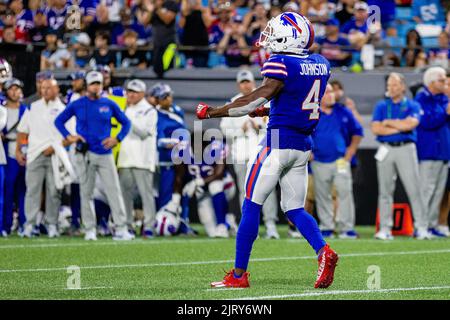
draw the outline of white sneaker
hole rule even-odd
[[[34,225],[26,224],[24,228],[24,230],[22,234],[22,237],[31,238],[32,238],[33,226]]]
[[[237,234],[238,228],[238,224],[237,226],[235,215],[232,213],[228,213],[225,218],[226,222],[230,227],[229,233],[233,236],[234,236]]]
[[[414,235],[414,237],[418,240],[427,240],[432,239],[433,236],[431,235],[427,229],[425,229],[419,228],[421,229],[417,229]]]
[[[125,229],[126,230],[116,231],[112,239],[118,241],[129,241],[135,239],[135,236],[129,232],[129,231]]]
[[[229,238],[229,232],[227,226],[224,224],[220,224],[216,226],[215,232],[214,236],[217,238]]]
[[[395,239],[394,238],[390,232],[386,232],[380,231],[376,233],[374,237],[379,240],[386,240],[390,241]]]
[[[276,227],[275,223],[271,221],[271,222],[266,223],[266,233],[265,238],[268,239],[280,239],[280,237]]]
[[[94,229],[88,230],[86,230],[85,234],[84,239],[88,241],[90,240],[95,241],[97,240],[96,231],[95,227]]]
[[[443,234],[447,237],[450,237],[450,233],[449,226],[445,225],[438,225],[436,228],[438,232],[442,233]]]
[[[297,230],[293,230],[289,228],[287,233],[288,237],[296,239],[299,239],[303,238],[302,234]]]
[[[58,231],[56,225],[52,224],[48,226],[48,237],[51,238],[55,238],[60,236]]]

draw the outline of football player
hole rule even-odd
[[[261,70],[264,79],[261,86],[249,94],[221,107],[213,108],[201,103],[197,107],[197,118],[204,119],[222,117],[238,117],[247,114],[254,116],[269,116],[267,134],[260,145],[260,150],[253,161],[248,162],[246,185],[246,198],[243,203],[241,219],[236,240],[235,268],[228,272],[222,281],[210,283],[213,288],[232,287],[244,288],[249,286],[247,269],[253,243],[257,239],[261,207],[268,196],[279,181],[281,189],[281,207],[291,222],[295,225],[317,254],[319,267],[314,288],[327,288],[332,284],[338,256],[323,239],[316,221],[304,208],[307,186],[307,164],[311,155],[312,141],[311,135],[318,123],[320,116],[320,102],[325,91],[330,75],[330,63],[320,54],[310,54],[309,49],[314,40],[314,31],[308,19],[301,15],[293,12],[284,12],[269,21],[265,29],[261,34],[259,44],[271,50],[272,54]],[[262,107],[270,100],[270,108]]]

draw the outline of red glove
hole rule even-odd
[[[256,117],[261,117],[268,116],[269,114],[269,108],[265,108],[264,106],[260,106],[253,111],[249,113],[249,116],[253,118]]]
[[[199,103],[196,109],[196,114],[198,119],[205,119],[210,118],[209,114],[208,113],[208,109],[210,108],[207,104],[203,103]]]

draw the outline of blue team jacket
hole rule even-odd
[[[417,148],[419,160],[442,160],[446,161],[450,160],[450,131],[449,127],[450,121],[450,117],[446,112],[448,104],[448,99],[444,94],[432,95],[430,91],[426,88],[422,88],[418,93],[414,99],[422,106],[420,123],[417,129]]]
[[[96,100],[92,100],[88,97],[84,96],[68,105],[66,109],[55,119],[55,125],[65,138],[70,134],[64,125],[72,116],[76,116],[76,128],[77,134],[81,135],[85,139],[89,146],[89,151],[98,154],[109,154],[113,152],[110,149],[108,150],[103,147],[102,142],[104,139],[110,137],[112,128],[111,121],[112,117],[116,118],[122,126],[121,130],[117,136],[118,141],[122,141],[129,131],[131,127],[131,122],[115,102],[107,98],[102,97]]]

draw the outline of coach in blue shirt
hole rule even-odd
[[[438,226],[439,210],[445,189],[447,174],[447,163],[450,159],[450,134],[449,130],[450,118],[450,113],[449,100],[445,94],[447,83],[446,70],[440,67],[432,67],[427,70],[424,75],[424,87],[417,93],[415,100],[422,106],[421,121],[417,129],[418,138],[417,145],[422,191],[425,207],[428,213],[429,223],[429,230],[434,236],[445,237],[444,233],[440,231],[443,226]]]
[[[103,75],[97,71],[91,71],[86,75],[87,95],[71,103],[55,120],[55,125],[69,143],[77,143],[75,163],[80,182],[82,220],[86,230],[85,240],[96,240],[96,217],[90,205],[93,198],[96,176],[98,175],[105,189],[108,201],[116,228],[114,239],[119,240],[130,240],[134,237],[127,231],[124,203],[117,173],[111,149],[119,143],[126,136],[130,129],[131,123],[115,102],[101,96],[102,91]],[[116,138],[110,136],[112,126],[110,121],[114,117],[122,124],[122,128]],[[76,129],[77,135],[71,135],[63,125],[72,117],[76,117]]]
[[[328,85],[321,103],[321,116],[315,131],[312,136],[314,143],[312,168],[318,215],[320,220],[320,227],[324,236],[332,236],[335,226],[333,219],[333,207],[331,195],[331,187],[335,185],[339,200],[339,207],[337,217],[337,221],[340,232],[339,238],[356,238],[358,234],[354,231],[355,219],[355,211],[352,186],[352,178],[350,166],[350,162],[356,151],[363,135],[363,129],[354,117],[350,110],[336,103],[333,87]],[[348,148],[346,139],[350,134],[352,141]]]
[[[388,98],[377,103],[374,110],[371,129],[381,144],[376,154],[379,193],[378,198],[378,206],[380,214],[379,232],[374,237],[381,240],[393,240],[391,232],[393,224],[392,209],[396,178],[398,173],[406,190],[412,209],[416,231],[416,238],[421,239],[428,239],[427,220],[420,188],[419,168],[415,143],[417,139],[416,129],[420,120],[420,105],[414,101],[406,98],[406,83],[403,75],[396,73],[390,73],[387,83]]]

